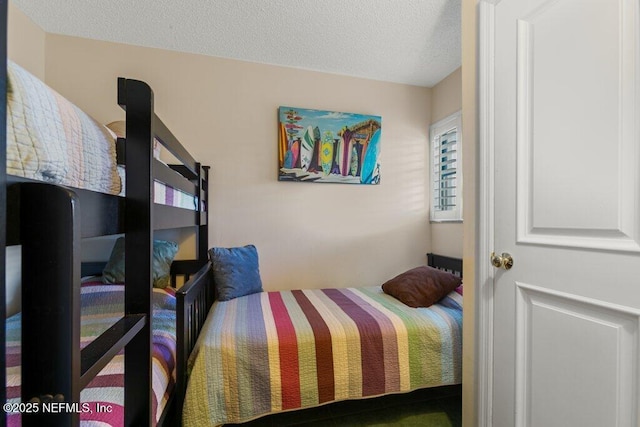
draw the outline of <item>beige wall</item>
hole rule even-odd
[[[462,68],[460,67],[454,71],[432,88],[432,109],[431,114],[432,124],[447,117],[448,116],[461,110],[462,106]]]
[[[432,88],[431,119],[432,124],[447,117],[448,116],[461,110],[462,106],[462,68],[458,68],[448,76]],[[457,222],[433,222],[431,225],[431,242],[432,250],[436,253],[453,257],[462,258],[463,254],[463,223]],[[462,148],[463,158],[466,151],[466,145],[464,139],[462,139]]]
[[[477,121],[476,86],[476,22],[477,0],[462,0],[462,107],[464,152],[463,161],[464,197],[463,214],[464,221],[463,226],[464,293],[463,352],[463,426],[468,427],[478,425],[476,402],[477,385],[475,371],[475,293],[476,220],[477,184]]]
[[[197,159],[212,166],[210,229],[210,245],[231,246],[253,243],[258,247],[262,277],[266,290],[302,287],[376,285],[407,269],[424,263],[431,239],[428,217],[427,168],[428,135],[425,124],[431,116],[431,89],[210,57],[47,34],[46,82],[103,123],[124,117],[116,102],[116,76],[128,76],[147,81],[154,88],[157,112]],[[277,182],[277,109],[280,105],[381,115],[383,123],[382,182],[376,186]]]
[[[42,80],[45,80],[45,39],[46,33],[21,11],[10,2],[8,3],[8,57],[12,60],[20,65]]]

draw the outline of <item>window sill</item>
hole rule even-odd
[[[434,220],[432,219],[428,222],[437,224],[438,223],[463,223],[463,220],[461,219],[440,219]]]

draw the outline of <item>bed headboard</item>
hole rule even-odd
[[[432,267],[447,271],[453,274],[462,278],[462,274],[463,268],[462,259],[445,256],[432,253],[427,253],[428,265]]]

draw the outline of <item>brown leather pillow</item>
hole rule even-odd
[[[462,281],[460,277],[455,276],[450,273],[427,266],[420,266],[407,271],[384,283],[382,286],[383,291],[399,300],[410,307],[428,307],[437,302],[456,288],[461,285]]]

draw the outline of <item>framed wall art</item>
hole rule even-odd
[[[279,121],[279,181],[286,181],[361,184],[378,184],[380,180],[380,154],[381,116],[318,110],[281,106],[278,111]]]

